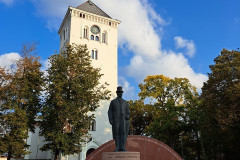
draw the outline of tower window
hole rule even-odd
[[[92,49],[91,55],[91,59],[99,60],[98,59],[98,52],[95,48],[93,51]]]
[[[94,120],[92,120],[89,126],[89,130],[92,131],[96,131],[96,121]]]
[[[82,13],[80,13],[80,17],[82,17]]]
[[[94,59],[94,50],[92,50],[92,53],[91,58]]]
[[[97,35],[95,38],[96,41],[99,41],[99,37]]]
[[[109,22],[110,27],[111,26],[111,22]]]
[[[88,32],[87,28],[84,28],[83,38],[86,38],[87,40],[87,36]]]
[[[95,51],[95,58],[97,61],[98,57],[98,51]]]
[[[68,34],[68,28],[66,28],[66,32],[65,33],[67,37]]]
[[[92,34],[91,36],[91,40],[94,40],[94,36]]]
[[[63,32],[63,38],[65,41],[65,29]]]
[[[106,33],[102,33],[102,43],[106,43]]]
[[[83,14],[83,18],[85,18],[85,14]]]

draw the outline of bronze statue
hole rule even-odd
[[[112,126],[112,130],[113,138],[115,141],[115,143],[116,147],[115,152],[122,151],[126,151],[126,146],[127,138],[129,130],[130,125],[129,121],[130,115],[129,104],[123,99],[122,98],[123,91],[121,86],[120,85],[117,89],[116,94],[117,92],[117,98],[111,101],[108,112],[109,121]]]

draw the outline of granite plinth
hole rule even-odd
[[[140,160],[140,152],[103,152],[102,156],[102,160]]]

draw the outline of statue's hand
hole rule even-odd
[[[110,124],[113,125],[113,121],[110,121]]]

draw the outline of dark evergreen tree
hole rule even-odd
[[[240,52],[235,50],[229,51],[224,48],[221,52],[221,54],[214,59],[214,64],[210,65],[211,73],[208,74],[209,78],[202,88],[202,96],[203,104],[202,108],[204,115],[203,124],[202,126],[203,130],[202,135],[204,138],[204,145],[206,149],[206,152],[210,159],[214,159],[223,158],[229,160],[240,159],[240,142],[240,105],[239,101],[240,97]]]

